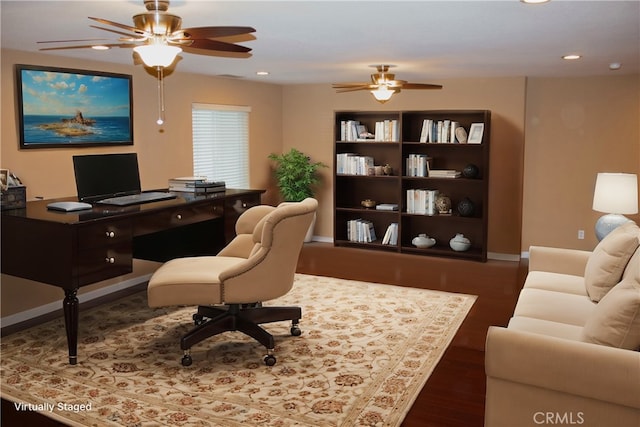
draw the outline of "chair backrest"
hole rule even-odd
[[[224,303],[249,303],[270,300],[286,294],[292,287],[298,260],[305,236],[317,209],[317,201],[311,197],[300,202],[283,204],[275,209],[258,222],[254,229],[253,237],[254,247],[248,259],[220,273],[220,281],[222,285],[223,299]]]
[[[255,246],[253,235],[257,225],[263,218],[277,208],[269,205],[258,205],[250,208],[243,212],[238,218],[235,225],[235,229],[236,235],[231,242],[216,255],[220,256],[224,256],[245,258],[249,258],[253,251]]]

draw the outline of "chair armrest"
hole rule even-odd
[[[485,370],[488,378],[494,378],[603,401],[640,409],[640,353],[633,351],[586,343],[493,326],[488,329],[485,357]]]
[[[584,276],[585,269],[588,259],[592,252],[583,250],[537,246],[531,246],[529,250],[529,271],[543,271],[556,273],[569,274],[579,276]]]

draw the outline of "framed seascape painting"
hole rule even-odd
[[[95,146],[133,145],[132,76],[128,75],[93,71],[25,65],[16,65],[17,92],[20,148],[86,147]]]

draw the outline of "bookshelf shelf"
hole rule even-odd
[[[368,250],[385,250],[419,255],[448,257],[481,261],[487,261],[487,232],[490,130],[490,110],[429,110],[425,111],[341,111],[335,113],[334,174],[334,245],[356,247]],[[433,201],[438,194],[450,197],[452,212],[446,215],[436,214],[408,213],[408,194],[409,190],[430,190],[427,195],[420,193],[422,197],[432,197],[426,202],[433,210]],[[473,123],[482,123],[485,127],[479,143],[460,143],[457,139],[456,127],[461,127],[468,133]],[[376,240],[369,242],[353,241],[353,230],[347,231],[356,222],[361,226],[374,231]],[[449,246],[449,240],[458,233],[462,233],[472,242],[469,251],[455,252]],[[417,248],[410,243],[420,232],[436,239],[437,245],[427,249]],[[417,174],[462,172],[468,165],[475,165],[477,173],[473,176],[461,175],[457,177],[411,176]],[[390,211],[362,208],[360,202],[365,199],[374,200],[378,203],[397,204],[399,209]],[[383,244],[382,241],[390,225],[396,223],[397,244]],[[456,209],[463,200],[471,203],[474,212],[463,217]],[[384,135],[388,140],[358,140],[363,132],[372,132],[377,129],[376,135]],[[392,169],[391,175],[380,174],[380,167],[386,165]],[[426,142],[427,138],[445,142]],[[418,157],[422,163],[417,167]]]

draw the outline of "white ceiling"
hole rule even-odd
[[[182,27],[213,26],[254,26],[256,39],[242,44],[253,49],[250,59],[229,58],[182,53],[175,70],[216,75],[232,75],[247,79],[284,84],[368,81],[372,64],[396,64],[396,77],[413,82],[432,83],[449,78],[518,76],[577,76],[640,73],[640,1],[581,1],[555,0],[541,5],[526,5],[517,0],[487,1],[256,1],[172,0],[169,12],[182,17]],[[132,16],[145,11],[142,0],[76,1],[2,1],[0,3],[2,48],[37,52],[41,46],[35,42],[47,40],[82,39],[101,37],[115,40],[114,34],[89,27],[96,23],[87,18],[93,16],[130,25]],[[46,52],[53,55],[135,65],[132,49],[116,49],[105,51],[87,49]],[[579,53],[584,57],[577,61],[562,61],[561,56],[568,53]],[[608,65],[619,61],[623,68],[611,72]],[[255,73],[262,70],[270,71],[269,77],[258,77]]]

